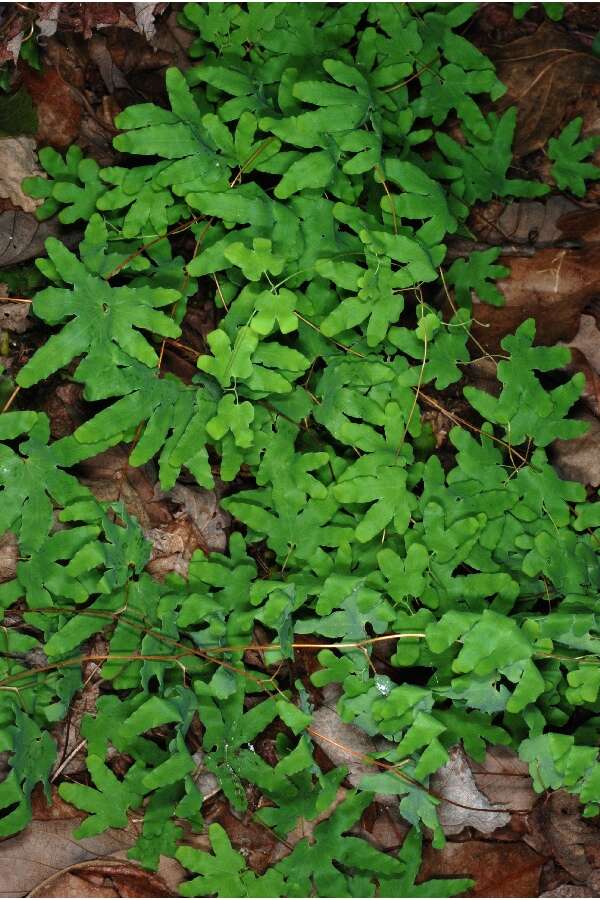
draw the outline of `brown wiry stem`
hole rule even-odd
[[[9,410],[21,389],[19,385],[17,385],[3,406],[0,412],[3,413],[7,412]]]

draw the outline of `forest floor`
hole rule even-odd
[[[1,5],[0,61],[28,98],[17,108],[0,97],[0,259],[0,361],[10,379],[40,344],[40,331],[28,314],[28,300],[40,280],[33,262],[50,234],[75,242],[82,236],[77,226],[65,229],[53,219],[40,224],[34,217],[36,202],[21,192],[21,179],[39,172],[35,151],[49,145],[62,152],[75,143],[104,167],[121,161],[113,146],[115,114],[133,103],[165,103],[164,74],[168,66],[189,67],[186,51],[194,36],[177,24],[177,3],[41,3]],[[563,477],[581,481],[592,491],[600,486],[600,181],[579,202],[555,192],[549,200],[485,204],[474,208],[470,223],[477,250],[500,246],[510,274],[499,283],[508,303],[503,308],[477,304],[474,337],[490,348],[528,316],[535,318],[540,343],[566,343],[574,349],[571,370],[585,373],[585,388],[577,414],[591,423],[587,436],[554,444],[553,461]],[[563,791],[536,796],[525,764],[505,748],[492,748],[483,764],[475,764],[457,748],[449,765],[433,779],[437,792],[461,801],[465,808],[442,805],[440,816],[449,841],[441,852],[426,846],[421,878],[468,875],[476,881],[471,897],[600,897],[600,825],[582,818],[579,802]],[[469,29],[468,38],[492,57],[508,90],[503,103],[518,106],[519,126],[515,151],[527,178],[543,179],[550,163],[541,147],[574,116],[583,116],[585,134],[600,134],[600,58],[591,52],[600,27],[600,4],[569,4],[559,25],[534,12],[518,22],[507,4],[484,4]],[[82,814],[59,798],[54,785],[51,805],[35,791],[33,821],[23,833],[0,842],[0,896],[173,896],[182,871],[176,862],[164,864],[156,875],[126,862],[126,850],[138,838],[139,824],[133,817],[128,829],[78,841],[71,835]],[[168,493],[159,490],[152,467],[130,468],[125,451],[116,447],[82,466],[83,481],[103,500],[122,500],[154,543],[149,571],[158,578],[170,571],[184,572],[194,550],[224,550],[229,520],[212,491],[194,491],[183,484]],[[204,805],[205,821],[223,823],[233,843],[260,872],[274,856],[277,842],[273,834],[234,813],[216,789]],[[180,343],[166,346],[164,368],[187,380],[196,371],[193,353],[215,324],[213,304],[198,297],[189,306]],[[54,438],[70,434],[82,421],[80,386],[56,381],[53,392],[39,391],[36,407],[48,413]],[[356,766],[357,735],[324,705],[319,714],[319,731],[330,739],[319,748],[324,764]],[[408,828],[391,807],[375,802],[366,811],[357,831],[382,850],[400,846]],[[99,688],[91,670],[68,718],[55,735],[65,758],[78,747],[80,718],[94,707]],[[17,549],[8,536],[0,541],[0,582],[14,577]],[[428,413],[442,454],[451,424],[442,412]],[[485,387],[494,377],[483,362],[470,368],[471,383]],[[41,68],[34,68],[23,59],[26,43],[37,39]],[[496,812],[482,817],[470,809],[488,801]],[[449,244],[450,257],[465,251],[457,239]],[[454,414],[461,415],[460,398],[450,398]],[[0,402],[11,393],[0,384]],[[336,746],[355,747],[353,756]]]

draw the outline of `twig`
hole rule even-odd
[[[1,413],[7,412],[9,410],[21,389],[20,385],[17,385],[7,400],[2,408]]]

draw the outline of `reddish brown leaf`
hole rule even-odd
[[[594,246],[584,250],[544,249],[529,257],[500,257],[498,262],[510,269],[510,274],[496,283],[505,297],[505,306],[493,307],[474,298],[473,309],[474,321],[471,327],[472,337],[490,352],[499,353],[501,339],[507,334],[514,332],[522,322],[531,317],[536,320],[536,343],[549,345],[573,339],[578,329],[581,312],[600,289],[600,246]]]
[[[57,69],[46,67],[39,73],[28,67],[23,67],[23,81],[32,98],[37,110],[38,120],[38,130],[36,136],[39,146],[50,145],[58,149],[65,149],[77,140],[81,119],[81,107],[72,90]]]
[[[544,858],[521,842],[512,843],[500,842],[468,841],[462,843],[448,842],[443,850],[433,850],[429,846],[424,850],[422,867],[420,871],[419,882],[434,878],[446,878],[455,876],[470,877],[475,880],[475,886],[467,896],[478,897],[534,897],[538,895],[540,876]]]
[[[532,783],[527,764],[523,762],[512,749],[502,746],[490,746],[482,763],[473,760],[469,760],[476,784],[491,802],[501,804],[512,813],[522,814],[531,810],[539,797],[533,789]]]

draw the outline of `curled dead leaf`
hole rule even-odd
[[[597,242],[600,238],[600,212],[596,209],[584,209],[574,201],[562,195],[551,195],[542,202],[538,200],[524,200],[507,203],[497,200],[476,207],[472,210],[469,220],[470,227],[480,240],[493,245],[513,243],[532,247],[571,240],[580,240],[587,243]]]
[[[51,876],[27,894],[28,897],[61,898],[72,897],[87,898],[136,897],[159,898],[180,896],[170,890],[161,877],[129,862],[118,860],[97,859],[73,865]]]
[[[123,864],[118,869],[123,872],[122,866],[139,869],[124,859],[128,850],[138,839],[142,826],[132,819],[126,829],[111,829],[92,837],[79,839],[73,838],[73,831],[85,817],[83,813],[64,802],[53,787],[51,803],[47,803],[42,791],[36,789],[32,796],[32,820],[25,830],[14,836],[0,841],[0,896],[16,897],[169,896],[176,896],[176,888],[183,878],[185,870],[174,860],[161,857],[158,874],[140,872],[160,881],[170,893],[148,894],[141,890],[136,893],[90,893],[95,883],[91,880],[65,879],[66,874],[73,871],[72,867],[91,863],[91,868],[87,874],[92,875],[96,864]],[[151,887],[154,881],[137,885]],[[136,885],[132,875],[128,884]],[[127,879],[121,879],[121,885],[127,885]]]

